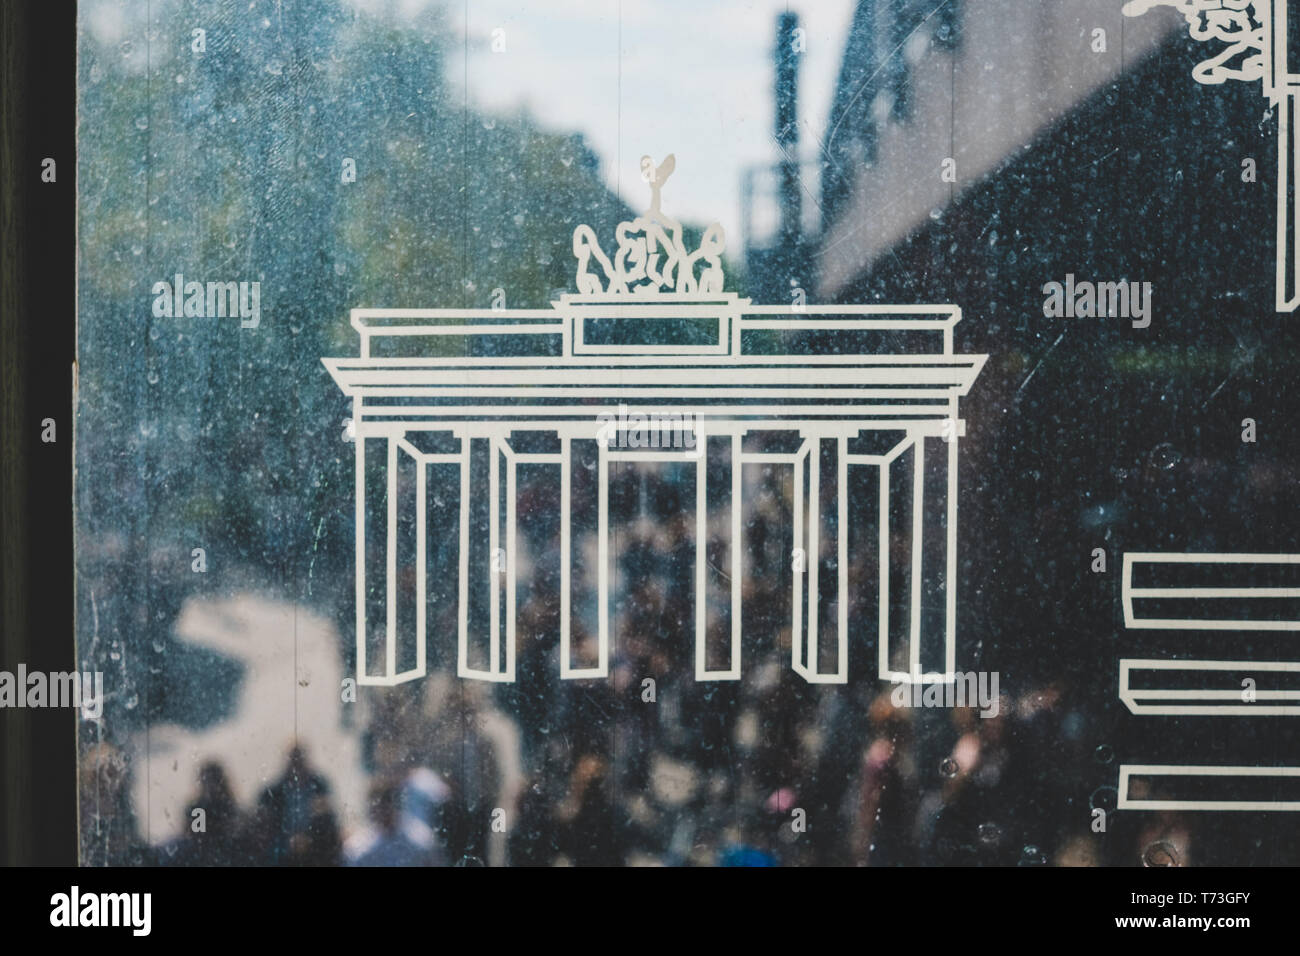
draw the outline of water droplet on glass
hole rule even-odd
[[[277,60],[272,60],[266,64],[265,71],[270,74],[278,76],[282,74],[284,69],[282,61]]]
[[[996,823],[989,822],[978,825],[977,834],[980,843],[986,846],[993,846],[1000,842],[1001,838],[1001,829]]]
[[[125,700],[125,705],[128,710],[134,710],[138,705],[139,699],[137,694],[132,694]]]
[[[1165,841],[1157,841],[1147,846],[1142,853],[1142,866],[1147,867],[1176,867],[1180,865],[1177,853],[1173,845]]]
[[[1175,467],[1181,459],[1181,454],[1169,443],[1161,443],[1154,448],[1150,455],[1151,461],[1154,466],[1163,470],[1169,470]]]
[[[1093,791],[1089,798],[1089,810],[1102,809],[1108,813],[1117,808],[1117,798],[1118,792],[1116,787],[1107,785],[1099,787]]]
[[[137,129],[142,131],[148,129],[149,125],[149,121],[147,117],[141,114],[134,122],[134,124]]]
[[[1020,866],[1045,866],[1047,863],[1047,856],[1038,846],[1030,844],[1023,847],[1021,857],[1018,864]]]
[[[942,761],[939,768],[942,775],[949,778],[955,777],[960,769],[958,762],[953,757],[948,757]]]
[[[146,377],[149,384],[157,384],[159,380],[159,376],[156,370],[150,369],[147,373]]]
[[[458,867],[485,867],[486,863],[479,857],[467,854],[461,857],[454,866]]]
[[[1114,748],[1107,744],[1101,744],[1094,750],[1094,757],[1098,763],[1105,765],[1110,764],[1114,758]]]

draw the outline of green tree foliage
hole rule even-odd
[[[447,80],[449,51],[461,46],[434,12],[415,22],[367,14],[337,0],[152,6],[93,3],[83,8],[80,35],[78,531],[82,580],[114,580],[110,594],[80,591],[83,617],[128,646],[163,647],[183,595],[218,578],[190,573],[189,548],[202,545],[227,583],[232,573],[342,610],[351,606],[352,512],[352,446],[341,439],[350,408],[319,363],[321,356],[356,354],[357,340],[347,316],[352,307],[487,307],[499,287],[510,307],[539,307],[572,284],[572,227],[585,221],[607,236],[628,211],[600,182],[597,159],[578,135],[542,131],[528,116],[489,117]],[[236,318],[155,317],[151,288],[178,273],[193,281],[260,281],[261,325],[243,330]],[[341,176],[345,158],[356,164],[354,183]],[[99,29],[105,16],[119,16],[117,32]],[[201,53],[191,48],[196,27],[206,31]]]

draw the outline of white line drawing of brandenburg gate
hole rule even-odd
[[[585,224],[573,232],[578,290],[541,309],[352,309],[350,322],[360,337],[359,356],[321,360],[354,407],[357,681],[388,686],[425,676],[432,585],[442,585],[457,604],[457,675],[510,683],[516,676],[520,469],[544,470],[559,491],[559,637],[561,678],[605,678],[610,667],[610,465],[619,462],[674,462],[695,472],[695,676],[699,681],[740,678],[744,567],[742,471],[756,463],[792,471],[790,575],[791,666],[811,684],[848,681],[850,591],[874,587],[878,609],[878,678],[902,682],[951,681],[956,670],[957,487],[958,441],[966,432],[957,410],[988,356],[953,352],[953,330],[962,313],[956,305],[758,305],[723,290],[721,226],[709,225],[694,253],[684,246],[682,225],[660,209],[660,191],[673,166],[672,156],[656,169],[641,161],[653,197],[648,211],[618,226],[612,260]],[[729,596],[718,612],[730,618],[729,660],[709,666],[705,553],[710,500],[729,512],[726,575]],[[879,573],[849,580],[851,480],[874,489],[874,515]],[[595,594],[574,594],[578,585],[575,522],[595,530]],[[574,664],[575,620],[580,605],[594,608],[595,653]],[[672,447],[630,436],[646,422],[670,422],[685,440]],[[456,548],[456,583],[430,569],[429,548],[450,543]],[[428,527],[439,502],[448,516],[445,530]],[[895,574],[898,547],[911,553]],[[414,512],[414,535],[399,533]]]

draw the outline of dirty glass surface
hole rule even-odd
[[[79,7],[77,625],[79,666],[104,673],[103,714],[80,721],[80,841],[83,864],[403,865],[1185,865],[1298,863],[1296,756],[1297,320],[1274,300],[1294,286],[1287,186],[1289,93],[1271,99],[1250,45],[1208,82],[1193,69],[1228,46],[1168,4],[997,0],[700,3],[88,0]],[[660,203],[695,259],[664,289],[612,289],[619,230]],[[491,387],[566,389],[569,430],[521,429],[474,404]],[[763,394],[835,407],[771,419]],[[718,426],[698,397],[712,388],[747,427]],[[463,409],[449,428],[411,409]],[[948,397],[913,414],[938,382]],[[398,310],[460,310],[422,319]]]

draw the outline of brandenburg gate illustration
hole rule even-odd
[[[356,627],[357,679],[360,684],[393,685],[425,676],[428,638],[449,640],[454,602],[458,676],[496,682],[515,681],[521,576],[543,569],[558,579],[560,677],[606,678],[612,656],[610,466],[622,462],[666,462],[694,481],[694,655],[696,680],[739,679],[745,581],[745,468],[761,465],[792,488],[783,589],[788,587],[791,667],[809,683],[847,683],[851,640],[876,635],[879,679],[906,682],[952,681],[956,666],[958,444],[966,425],[957,412],[988,356],[953,352],[953,331],[962,314],[955,305],[758,305],[723,289],[723,231],[713,223],[690,252],[680,223],[660,209],[660,192],[674,165],[671,155],[657,169],[642,160],[652,199],[646,212],[617,226],[612,259],[585,224],[573,233],[577,291],[538,309],[352,309],[350,321],[360,338],[359,356],[321,360],[351,404],[355,443]],[[558,515],[520,506],[521,470],[558,500]],[[521,556],[529,528],[543,521],[558,523],[558,546]],[[864,634],[850,634],[850,604],[873,606]],[[725,559],[708,560],[709,535],[725,540]],[[726,660],[710,662],[709,641],[727,651]]]

